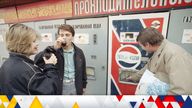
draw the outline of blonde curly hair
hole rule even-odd
[[[37,39],[40,39],[40,37],[38,33],[33,29],[23,24],[16,23],[18,24],[13,24],[6,33],[5,37],[6,47],[8,51],[13,52],[24,54],[29,54],[30,52],[31,46],[33,41]]]

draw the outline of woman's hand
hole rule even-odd
[[[45,58],[47,57],[43,57],[45,64],[54,64],[54,66],[57,62],[57,59],[55,55],[52,53],[51,52],[51,57],[48,59]]]

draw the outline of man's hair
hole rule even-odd
[[[59,34],[60,30],[65,30],[71,33],[73,37],[75,34],[75,32],[72,26],[67,24],[64,24],[60,26],[59,25],[57,33]]]
[[[141,44],[146,45],[146,43],[148,43],[152,45],[152,46],[159,45],[161,44],[164,38],[162,34],[156,29],[151,27],[150,27],[143,29],[140,33],[139,31],[139,35],[138,35],[136,40],[141,43]]]
[[[6,33],[5,41],[6,43],[6,47],[8,51],[13,52],[24,54],[29,54],[30,52],[31,46],[33,41],[35,41],[32,39],[36,38],[34,39],[40,38],[39,34],[38,34],[31,28],[23,24],[22,24],[16,23],[18,24],[13,24],[8,30]]]

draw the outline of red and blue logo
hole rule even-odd
[[[135,69],[138,65],[139,67],[139,65],[141,61],[141,53],[139,49],[135,46],[131,45],[126,45],[121,47],[117,50],[116,55],[116,61],[119,66],[124,69]]]

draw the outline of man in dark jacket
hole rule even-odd
[[[85,90],[87,83],[86,66],[86,62],[85,57],[83,51],[79,48],[72,42],[74,37],[75,33],[74,29],[69,25],[65,24],[66,25],[61,25],[58,29],[58,36],[54,46],[49,46],[43,51],[36,55],[35,59],[35,63],[39,66],[43,68],[44,66],[44,62],[42,58],[45,54],[51,52],[55,54],[58,60],[56,66],[58,70],[58,73],[60,81],[59,86],[62,88],[59,88],[60,92],[65,95],[82,95],[85,91]]]

